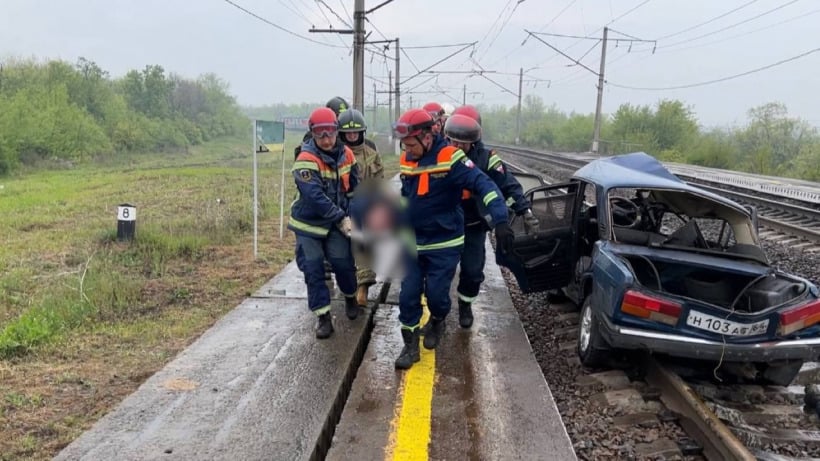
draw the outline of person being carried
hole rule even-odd
[[[374,145],[369,144],[365,142],[365,137],[367,126],[363,113],[355,109],[350,109],[339,115],[340,137],[343,143],[352,150],[356,158],[361,182],[364,187],[369,182],[384,180],[384,167],[380,156]],[[366,308],[369,288],[376,283],[376,275],[372,269],[371,253],[362,245],[353,243],[353,251],[357,267],[357,284],[356,299],[359,306]],[[356,216],[353,216],[355,225],[361,229],[363,223],[355,221]]]

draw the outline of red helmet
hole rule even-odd
[[[454,110],[452,115],[461,114],[469,117],[475,120],[480,124],[482,123],[481,117],[479,112],[475,106],[469,105],[464,105],[459,107]]]
[[[314,109],[309,118],[309,129],[314,136],[322,137],[327,136],[336,136],[338,129],[337,117],[335,113],[332,109],[325,107]]]
[[[394,133],[397,138],[402,139],[413,136],[419,136],[430,129],[435,123],[434,119],[428,112],[423,109],[410,109],[404,113],[394,125]]]
[[[450,140],[458,142],[474,143],[481,139],[481,127],[478,121],[463,114],[454,114],[447,119],[444,128],[444,133]]]
[[[428,102],[423,106],[423,110],[429,113],[433,118],[437,120],[437,119],[445,114],[445,111],[442,105],[436,102]]]

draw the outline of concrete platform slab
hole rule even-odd
[[[435,355],[435,373],[428,419],[420,422],[428,427],[412,428],[414,449],[423,449],[425,454],[420,459],[542,459],[569,460],[576,459],[572,446],[544,377],[535,359],[498,267],[488,262],[485,272],[484,290],[474,305],[475,324],[467,331],[457,325],[457,315],[449,315],[446,335],[435,352],[421,351]],[[396,434],[402,430],[402,405],[406,404],[409,372],[394,370],[393,363],[402,347],[396,307],[381,306],[376,314],[370,344],[358,373],[327,456],[327,460],[387,459],[391,453],[403,450]]]
[[[330,339],[321,341],[314,338],[315,316],[306,309],[306,300],[289,297],[287,290],[284,297],[246,300],[223,318],[163,369],[150,378],[135,392],[57,456],[57,460],[140,460],[145,459],[208,460],[317,459],[317,453],[328,447],[330,430],[338,416],[366,343],[370,315],[362,315],[354,321],[346,319],[342,302],[333,303],[335,333]],[[300,284],[291,282],[294,262],[270,283],[275,287],[296,288]]]

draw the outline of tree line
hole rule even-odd
[[[221,136],[238,134],[247,130],[247,119],[241,112],[226,83],[213,74],[205,74],[196,79],[187,79],[173,73],[169,74],[160,65],[147,65],[143,70],[132,70],[119,78],[114,78],[92,61],[80,57],[75,63],[58,60],[45,61],[12,59],[0,61],[0,174],[7,174],[22,165],[44,159],[81,160],[132,152],[162,151],[171,152]]]
[[[804,120],[790,116],[784,104],[773,102],[748,110],[748,123],[742,126],[729,128],[705,128],[700,125],[692,108],[677,100],[662,100],[653,106],[622,104],[614,114],[602,116],[600,152],[605,155],[644,151],[662,160],[769,175],[790,177],[820,181],[820,136],[817,129]],[[521,144],[561,151],[583,152],[590,150],[594,119],[592,114],[565,113],[552,106],[546,106],[538,96],[527,96],[522,106]],[[503,106],[483,106],[482,111],[484,138],[504,143],[515,142],[517,109]]]
[[[602,121],[600,151],[605,155],[644,151],[662,160],[771,175],[820,180],[820,135],[817,129],[804,120],[789,115],[785,105],[773,102],[748,110],[748,123],[742,126],[727,128],[705,128],[701,126],[692,108],[677,100],[662,100],[653,106],[623,104],[612,114],[604,115]],[[522,106],[520,139],[523,145],[560,151],[587,152],[591,147],[594,119],[593,114],[566,113],[554,106],[547,106],[540,97],[528,95]],[[482,115],[484,139],[512,144],[516,137],[517,107],[478,105]],[[273,119],[291,116],[305,116],[324,103],[300,104],[275,104],[243,109],[250,116]],[[375,113],[368,107],[365,112],[370,132],[389,133],[392,118],[385,107],[379,107]]]

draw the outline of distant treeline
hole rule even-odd
[[[785,104],[770,103],[748,110],[748,124],[740,127],[704,129],[700,125],[692,109],[679,100],[662,100],[653,106],[635,106],[623,103],[614,114],[605,115],[602,122],[600,151],[604,154],[613,154],[644,151],[663,160],[771,175],[820,180],[820,137],[816,128],[803,120],[789,116]],[[521,143],[530,146],[569,151],[590,151],[594,118],[592,114],[565,113],[553,106],[548,108],[540,98],[528,95],[522,108]],[[503,106],[486,107],[482,108],[484,137],[498,142],[513,143],[516,135],[516,109]]]
[[[81,160],[127,152],[171,151],[221,136],[241,133],[247,126],[247,120],[228,91],[227,84],[211,73],[192,80],[166,73],[160,65],[150,65],[141,70],[132,70],[120,78],[112,78],[94,62],[81,58],[74,64],[63,61],[8,60],[0,62],[0,174],[5,174],[22,164],[48,159]]]

